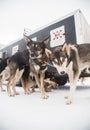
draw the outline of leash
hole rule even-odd
[[[52,64],[48,64],[50,63],[44,61],[46,64],[54,68],[55,68]]]
[[[36,64],[41,63],[45,63],[45,64],[50,66],[51,67],[55,68],[53,65],[48,63],[47,60],[47,56],[45,54],[44,57],[40,58],[41,57],[31,57],[30,55],[30,59],[33,60],[38,60],[36,62],[38,63]],[[34,64],[36,63],[31,63]],[[40,61],[39,62],[39,60],[40,60]]]

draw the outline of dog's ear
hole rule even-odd
[[[28,43],[32,41],[31,39],[24,35],[24,39],[26,43]]]
[[[46,48],[45,47],[45,52],[48,58],[50,58],[52,54],[52,51]]]
[[[43,40],[43,42],[46,46],[48,44],[50,40],[50,36],[48,37],[47,38]]]
[[[65,42],[62,47],[62,51],[66,51],[67,46],[68,46],[66,42]]]
[[[62,51],[63,51],[68,55],[66,56],[70,57],[71,48],[69,44],[65,43],[64,43],[62,47]]]

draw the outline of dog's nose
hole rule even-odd
[[[61,71],[61,75],[64,75],[65,73],[65,71]]]

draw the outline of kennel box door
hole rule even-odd
[[[50,43],[50,47],[55,47],[61,45],[65,42],[65,34],[64,36],[65,30],[65,26],[60,26],[62,27],[59,27],[55,29],[50,31],[51,40]]]

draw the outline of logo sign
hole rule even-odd
[[[65,42],[65,34],[64,36],[65,31],[65,27],[63,26],[60,27],[50,31],[51,40],[50,43],[50,47],[55,47],[61,45]]]

